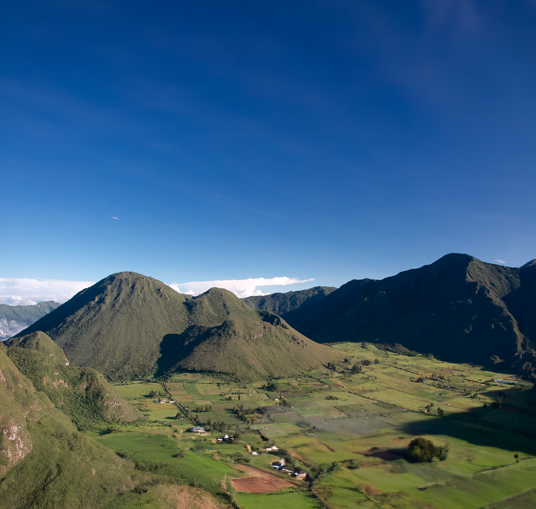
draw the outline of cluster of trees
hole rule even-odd
[[[212,405],[207,405],[203,406],[198,406],[193,409],[192,408],[192,412],[200,413],[207,412],[211,412],[212,410]]]
[[[444,376],[440,374],[432,373],[430,377],[433,380],[438,380],[449,381],[450,383],[450,379],[448,379]]]
[[[263,411],[261,407],[257,407],[245,408],[243,404],[233,406],[232,412],[240,419],[245,422],[248,422],[247,415],[262,413]]]
[[[149,398],[167,397],[167,395],[163,390],[159,391],[152,390],[149,394]]]
[[[326,475],[330,473],[336,472],[341,469],[342,465],[339,461],[334,461],[330,463],[323,463],[316,467],[312,467],[310,475],[312,479],[318,480],[322,479]]]
[[[194,419],[199,426],[208,427],[219,432],[227,431],[230,427],[229,423],[222,420],[214,420],[210,418],[205,421],[201,420],[197,414]]]
[[[363,371],[363,367],[369,366],[373,363],[375,364],[379,364],[379,360],[375,358],[373,362],[369,359],[363,359],[359,362],[354,364],[350,370],[352,373],[357,374],[361,373]]]
[[[435,457],[440,461],[444,461],[447,457],[448,453],[448,447],[444,446],[437,446],[430,440],[420,437],[411,441],[408,446],[407,455],[409,460],[415,462],[432,462]]]
[[[398,343],[394,345],[389,344],[375,343],[374,346],[380,350],[387,352],[389,351],[395,353],[399,355],[403,355],[413,357],[420,355],[418,352],[410,350]]]

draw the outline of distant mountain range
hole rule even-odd
[[[528,373],[536,366],[534,359],[534,346],[536,342],[536,264],[533,260],[519,269],[486,263],[465,254],[449,254],[429,265],[380,280],[363,279],[350,281],[338,289],[307,305],[299,306],[281,315],[286,321],[303,334],[320,343],[347,341],[359,342],[398,343],[412,350],[432,354],[444,360],[456,362],[469,362]],[[299,301],[299,296],[292,295],[293,300]]]
[[[41,302],[35,305],[19,306],[13,306],[4,304],[0,304],[0,341],[10,338],[53,310],[59,306],[59,303],[51,301]]]
[[[330,348],[312,342],[275,315],[267,312],[254,310],[228,291],[214,288],[196,297],[179,294],[160,281],[130,271],[112,275],[80,292],[71,299],[23,331],[20,335],[41,331],[49,335],[64,351],[68,359],[77,366],[89,366],[114,379],[137,377],[179,369],[228,373],[240,377],[258,377],[291,375],[320,366],[337,358]]]

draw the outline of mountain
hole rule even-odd
[[[431,264],[381,280],[357,280],[351,281],[310,306],[299,308],[283,315],[286,321],[299,331],[318,342],[357,341],[399,343],[410,349],[433,354],[442,359],[455,362],[471,362],[506,369],[522,369],[526,362],[533,358],[533,346],[536,339],[536,264],[532,262],[518,269],[486,263],[465,254],[449,254]]]
[[[0,343],[0,506],[15,509],[38,508],[51,509],[68,509],[82,507],[106,508],[155,507],[170,507],[161,496],[162,489],[152,475],[136,470],[133,464],[79,432],[66,415],[57,409],[43,392],[36,391],[29,379],[23,376],[7,355],[9,349]]]
[[[309,369],[318,368],[327,363],[339,359],[331,349],[313,342],[290,327],[286,322],[276,315],[265,313],[260,319],[242,318],[227,320],[220,325],[212,327],[192,326],[181,335],[171,335],[165,338],[163,344],[163,359],[169,364],[162,366],[165,371],[173,372],[178,369],[183,370],[226,373],[242,378],[255,379],[290,376]],[[174,358],[180,360],[173,365]]]
[[[90,428],[103,423],[119,422],[128,423],[144,418],[142,414],[119,396],[115,390],[104,378],[101,374],[91,368],[80,368],[70,365],[62,350],[44,332],[35,332],[28,335],[11,339],[6,342],[8,356],[17,367],[32,383],[36,390],[45,393],[58,409],[62,410],[79,428]]]
[[[227,290],[214,288],[196,297],[181,295],[160,281],[131,272],[124,272],[109,276],[91,287],[80,292],[67,302],[35,323],[18,336],[42,330],[51,337],[58,346],[62,348],[71,363],[78,366],[89,366],[114,379],[127,378],[151,375],[164,367],[177,367],[182,358],[169,356],[185,353],[182,347],[172,348],[172,341],[191,342],[192,334],[201,334],[204,328],[220,326],[226,321],[235,320],[235,331],[250,331],[252,322],[262,325],[267,322],[266,313],[254,310]],[[318,365],[318,358],[306,355],[307,361],[304,366],[296,365],[296,371]],[[301,335],[286,324],[272,326],[281,328],[301,341]],[[329,348],[321,347],[328,363],[334,355]],[[212,361],[200,364],[197,359],[196,365],[210,366]],[[188,339],[180,337],[189,328]],[[284,334],[277,329],[276,337],[283,338]]]
[[[74,365],[91,367],[115,379],[123,377],[150,375],[160,354],[159,346],[163,336],[170,332],[182,332],[188,324],[188,314],[184,305],[190,298],[178,293],[160,281],[131,272],[124,272],[112,275],[81,291],[68,301],[23,331],[19,335],[42,331],[51,337]]]
[[[58,302],[49,301],[39,303],[35,305],[21,306],[13,306],[4,304],[0,304],[0,341],[7,339],[13,336],[53,310],[60,306]]]
[[[253,296],[241,299],[247,304],[253,308],[258,310],[271,312],[280,316],[295,309],[315,303],[336,290],[336,287],[314,287],[309,289],[298,291],[294,291],[283,293],[278,293],[262,296]]]

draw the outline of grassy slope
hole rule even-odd
[[[80,368],[69,366],[64,354],[58,346],[42,331],[18,338],[14,338],[6,343],[8,345],[7,354],[20,371],[29,378],[37,390],[46,394],[54,404],[58,408],[68,415],[78,427],[90,427],[96,423],[109,422],[130,422],[143,418],[142,414],[125,401],[119,397],[115,389],[97,372],[90,368]]]
[[[298,309],[285,315],[285,319],[294,327],[318,342],[345,341],[374,341],[378,338],[385,343],[400,343],[409,348],[423,352],[430,352],[446,360],[481,363],[490,366],[494,355],[506,361],[503,365],[507,369],[520,358],[516,354],[532,349],[530,340],[535,327],[535,316],[531,310],[535,301],[535,267],[516,269],[484,263],[468,255],[451,254],[432,264],[418,269],[407,271],[380,281],[366,280],[350,282],[307,309]]]
[[[291,376],[309,369],[317,368],[329,362],[337,360],[340,356],[329,348],[315,343],[291,328],[281,318],[267,313],[264,321],[245,318],[229,320],[218,326],[201,330],[197,328],[190,329],[176,340],[175,344],[170,345],[170,352],[174,347],[176,354],[170,356],[183,359],[175,367],[196,371],[228,373],[242,378],[255,379],[273,377]]]
[[[158,486],[151,486],[152,479],[148,476],[135,471],[131,464],[78,432],[67,416],[55,408],[45,394],[35,391],[30,381],[19,372],[8,357],[6,348],[0,345],[0,397],[2,411],[0,417],[1,438],[0,447],[0,498],[3,507],[45,509],[111,507],[170,507]]]
[[[38,352],[46,357],[53,364],[59,366],[68,366],[69,363],[63,351],[49,336],[42,332],[37,332],[14,338],[6,342],[5,344],[11,347],[15,347],[32,350]]]
[[[309,289],[298,291],[294,291],[283,293],[278,293],[262,296],[253,296],[241,299],[247,304],[255,309],[262,311],[267,311],[281,316],[285,313],[292,311],[300,307],[315,303],[336,290],[336,287],[314,287]]]

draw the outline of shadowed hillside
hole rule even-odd
[[[315,303],[336,290],[336,287],[314,287],[309,289],[298,291],[294,291],[283,293],[278,293],[262,296],[253,296],[241,299],[247,304],[257,310],[266,311],[276,314],[280,316],[295,309]]]
[[[235,327],[236,341],[242,340],[240,333],[250,337],[251,324],[267,327],[270,320],[266,313],[254,310],[227,290],[214,288],[194,298],[179,294],[160,281],[134,273],[127,272],[112,275],[78,294],[69,301],[25,330],[20,335],[43,330],[64,350],[67,357],[75,366],[91,366],[113,379],[152,375],[158,368],[178,366],[185,351],[167,347],[168,340],[187,331],[190,343],[194,335],[204,333],[204,329],[219,326],[228,320],[238,324],[249,324]],[[302,363],[287,363],[281,353],[279,360],[284,372],[290,374],[287,368],[293,365],[297,371],[318,365],[318,357],[305,355]],[[297,338],[302,336],[286,324],[271,326],[280,340],[286,334]],[[220,360],[206,358],[201,363],[198,349],[194,369],[203,369],[220,364]],[[318,352],[323,351],[328,363],[330,359],[330,350],[323,347],[317,347]],[[212,352],[221,357],[218,349],[210,348],[206,355]],[[273,339],[274,335],[267,335],[259,343]],[[164,337],[167,343],[161,347]],[[273,342],[270,348],[278,348]],[[314,351],[313,346],[306,351]],[[286,342],[281,341],[280,348]]]
[[[457,362],[471,362],[503,369],[527,370],[526,362],[532,359],[532,342],[536,337],[536,265],[532,262],[519,269],[485,263],[470,256],[461,254],[450,254],[431,264],[418,269],[410,270],[382,280],[369,280],[351,281],[313,305],[287,313],[283,316],[295,328],[318,342],[363,341],[401,344],[410,349],[433,354],[442,359]]]

